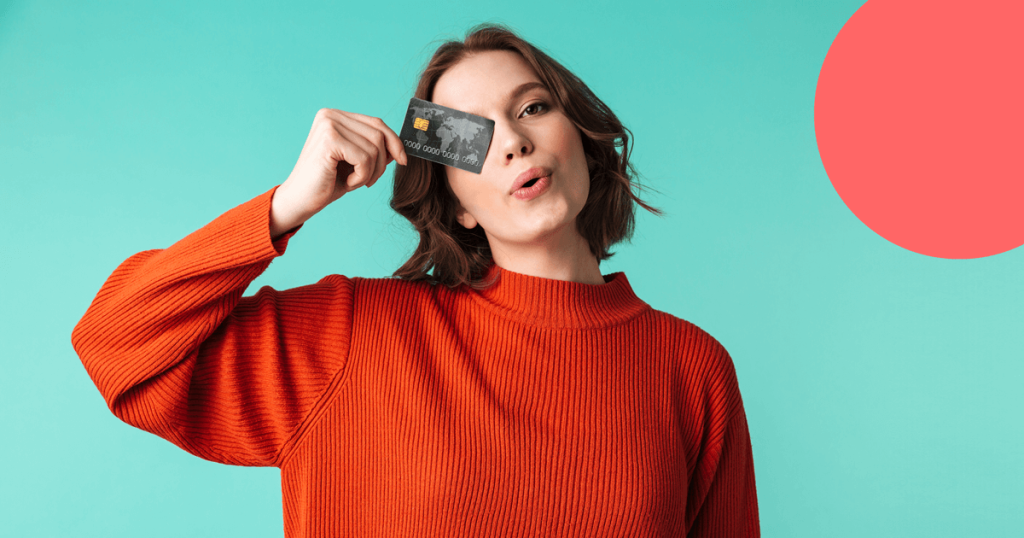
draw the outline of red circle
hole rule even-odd
[[[890,242],[917,253],[944,258],[975,258],[997,254],[1024,245],[1024,38],[1024,1],[870,0],[848,20],[830,46],[819,75],[814,104],[814,122],[819,152],[829,179],[846,205],[864,224]]]

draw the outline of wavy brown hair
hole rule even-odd
[[[531,67],[552,95],[556,106],[579,128],[590,177],[589,197],[576,220],[576,227],[599,262],[611,257],[610,247],[624,239],[629,240],[634,232],[636,204],[661,217],[662,211],[646,204],[632,190],[643,187],[635,180],[639,175],[629,160],[631,133],[605,104],[576,76],[555,60],[517,35],[505,25],[483,24],[470,29],[464,41],[445,41],[435,52],[420,77],[414,96],[430,102],[436,83],[446,70],[473,53],[500,50],[517,52]],[[493,259],[487,238],[481,226],[467,229],[456,221],[457,200],[449,185],[443,165],[422,159],[409,159],[409,166],[396,165],[392,197],[389,206],[410,221],[421,237],[419,245],[409,259],[393,275],[411,281],[423,280],[452,287],[465,284],[479,290],[491,284],[482,280]]]

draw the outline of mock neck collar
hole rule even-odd
[[[500,315],[518,322],[550,328],[597,328],[615,325],[634,317],[650,307],[636,296],[623,272],[619,272],[603,275],[605,283],[596,285],[538,277],[514,272],[501,268],[492,262],[485,274],[484,281],[488,282],[497,275],[495,283],[487,289],[475,290],[466,286],[472,296]]]

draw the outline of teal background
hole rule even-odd
[[[397,131],[417,74],[441,39],[459,37],[474,23],[504,21],[578,74],[635,133],[634,160],[651,188],[645,199],[668,212],[663,219],[640,211],[634,240],[601,266],[603,274],[624,270],[638,295],[652,306],[693,322],[720,340],[734,359],[750,427],[764,537],[1018,536],[1024,523],[1023,420],[1024,297],[1022,248],[974,260],[937,259],[904,250],[872,232],[847,209],[829,182],[816,148],[812,106],[817,76],[832,40],[863,1],[793,1],[424,3],[175,2],[164,5],[129,2],[0,2],[0,166],[3,240],[0,333],[1,523],[4,536],[258,537],[284,535],[278,469],[233,467],[204,461],[149,433],[129,427],[110,413],[70,344],[71,331],[110,272],[131,253],[168,246],[222,213],[284,181],[294,165],[318,108],[331,107],[381,117]],[[412,228],[388,208],[392,169],[376,185],[347,196],[310,220],[246,294],[266,284],[281,289],[312,283],[328,273],[388,277],[416,246]]]

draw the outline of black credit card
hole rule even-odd
[[[406,154],[479,174],[482,168],[494,130],[494,121],[486,118],[439,105],[416,98],[412,98],[399,136],[405,146]]]

